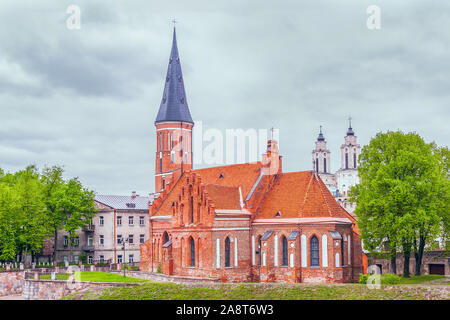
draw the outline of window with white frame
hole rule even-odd
[[[140,216],[139,220],[140,222],[140,226],[144,226],[145,224],[145,217],[144,216]]]
[[[128,243],[130,244],[134,244],[134,235],[129,235],[128,239]]]
[[[121,244],[122,242],[122,235],[117,235],[117,244]]]
[[[104,245],[104,235],[99,235],[99,243],[100,245]]]
[[[122,217],[121,216],[117,216],[117,226],[121,226],[122,224]]]
[[[128,219],[129,217],[128,221],[129,219],[129,225],[134,225],[134,216],[129,216]]]
[[[93,244],[93,236],[91,235],[89,235],[87,241],[88,239],[87,243],[88,241],[88,246],[92,246]]]
[[[129,263],[133,263],[134,261],[134,256],[135,255],[131,254],[129,256]]]
[[[99,216],[99,225],[102,226],[104,225],[104,217],[103,216]]]
[[[64,236],[64,247],[67,247],[69,242],[68,236]]]
[[[144,234],[140,234],[140,242],[141,244],[145,242],[145,235]]]
[[[104,255],[100,255],[99,257],[100,263],[104,263]]]
[[[117,263],[122,263],[123,262],[122,257],[122,255],[118,255],[117,258]]]

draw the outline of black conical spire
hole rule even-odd
[[[322,132],[322,126],[320,126],[320,131],[319,135],[317,139],[317,141],[325,141],[325,139]]]
[[[164,90],[162,99],[157,117],[155,123],[167,121],[176,121],[193,123],[193,121],[188,107],[185,90],[177,44],[175,27],[174,26],[173,36],[173,40]]]

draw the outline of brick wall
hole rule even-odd
[[[24,271],[0,271],[0,296],[18,294],[22,293],[24,280]]]

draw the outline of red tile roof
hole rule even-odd
[[[262,165],[260,161],[255,163],[248,163],[214,167],[201,169],[192,170],[199,174],[203,183],[220,185],[225,186],[234,186],[236,187],[241,186],[242,190],[243,199],[248,195],[259,176]]]
[[[233,187],[217,185],[211,184],[206,185],[206,190],[208,193],[208,198],[213,201],[216,209],[241,209],[240,202],[240,198],[239,187]]]
[[[322,217],[345,218],[353,218],[342,209],[318,175],[311,171],[298,172],[282,173],[276,176],[270,177],[264,176],[255,190],[255,194],[249,202],[254,204],[254,208],[247,208],[253,212],[256,212],[255,219],[309,218]],[[240,199],[239,186],[244,200],[248,195],[257,181],[261,172],[262,164],[258,162],[251,164],[241,164],[200,169],[187,172],[183,175],[194,174],[205,187],[209,198],[214,204],[215,209],[240,209]],[[161,201],[156,201],[156,207],[157,215],[164,215],[171,214],[172,210],[171,203],[176,201],[183,185],[184,178],[182,177],[179,182],[175,184],[172,190],[164,192]],[[275,215],[280,211],[280,217]]]
[[[348,217],[342,212],[341,208],[319,177],[313,171],[306,171],[302,172],[297,172],[283,173],[265,197],[257,213],[256,219],[271,219],[275,218],[278,211],[280,212],[280,218],[318,217]]]

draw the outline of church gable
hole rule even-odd
[[[214,184],[206,184],[202,183],[203,177],[195,172],[185,172],[172,190],[163,192],[158,199],[155,200],[151,208],[152,216],[171,216],[173,225],[186,227],[200,225],[207,225],[212,226],[216,210],[241,210],[242,206],[242,197],[240,187],[234,186],[226,186]]]

